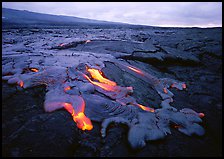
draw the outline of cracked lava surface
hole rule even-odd
[[[112,123],[124,125],[128,126],[127,137],[128,143],[132,149],[139,149],[147,146],[148,141],[160,140],[173,133],[172,129],[176,130],[188,136],[203,136],[206,132],[203,125],[203,121],[207,116],[204,109],[196,108],[198,112],[194,110],[194,107],[189,108],[188,100],[190,95],[195,95],[190,92],[193,82],[189,81],[184,81],[188,78],[181,78],[189,75],[187,72],[181,71],[176,68],[172,69],[177,72],[175,76],[168,75],[166,71],[162,72],[162,64],[172,63],[177,64],[179,60],[188,67],[200,64],[201,59],[193,53],[186,54],[187,51],[181,51],[165,45],[163,40],[154,32],[149,31],[149,34],[153,36],[144,41],[139,40],[140,36],[134,35],[131,30],[113,32],[109,29],[95,34],[98,30],[86,30],[90,33],[86,36],[77,30],[72,30],[80,38],[48,36],[43,36],[42,32],[49,32],[43,29],[36,33],[38,36],[29,35],[28,31],[23,30],[19,32],[15,30],[11,32],[4,32],[3,41],[2,70],[2,80],[7,82],[7,84],[18,87],[18,90],[24,91],[31,88],[37,88],[40,86],[45,86],[45,95],[43,104],[43,108],[46,113],[54,113],[60,110],[64,110],[68,113],[78,129],[83,132],[91,132],[98,128],[94,126],[95,122],[100,123],[101,127],[100,136],[105,139],[110,131]],[[180,91],[187,92],[185,103],[181,103],[176,97]],[[23,126],[9,136],[9,140],[18,139],[17,134],[26,130]],[[86,144],[92,148],[94,144],[89,144],[89,141],[83,141],[82,145]],[[13,36],[15,41],[7,41]],[[183,50],[187,50],[187,45],[183,45]],[[178,107],[172,106],[180,104],[184,105]],[[59,34],[59,30],[54,30]],[[209,68],[213,70],[215,66]],[[170,36],[169,32],[166,33]]]

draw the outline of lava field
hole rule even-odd
[[[45,28],[2,28],[2,152],[4,157],[24,157],[28,156],[37,157],[160,157],[168,156],[173,157],[183,156],[187,157],[198,156],[222,156],[222,28],[193,28],[127,27],[115,28],[111,27],[73,28]]]

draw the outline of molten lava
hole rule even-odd
[[[64,108],[73,116],[75,114],[74,109],[70,103],[64,103]]]
[[[71,90],[71,88],[72,87],[68,86],[64,88],[64,91]]]
[[[96,69],[91,68],[90,70],[90,68],[86,70],[91,74],[92,78],[93,78],[97,80],[102,83],[104,83],[111,86],[116,86],[117,84],[115,82],[111,81],[108,79],[107,79],[102,76],[100,71]]]
[[[136,104],[137,106],[146,111],[153,112],[154,112],[156,111],[152,108],[147,107],[140,104]]]
[[[199,113],[199,117],[202,118],[206,115],[203,113]]]
[[[34,68],[29,69],[33,72],[38,72],[39,70],[35,68]]]
[[[166,93],[168,93],[166,88],[163,88],[164,93],[168,94]]]
[[[23,88],[24,84],[24,83],[25,82],[21,81],[18,83],[21,88]]]
[[[86,117],[84,113],[83,112],[79,112],[81,113],[78,113],[78,115],[74,115],[73,118],[73,120],[77,123],[77,127],[83,130],[92,130],[93,126],[90,119]]]
[[[184,84],[186,83],[182,84],[182,88],[186,89],[186,84]]]
[[[72,115],[73,119],[76,123],[78,128],[79,128],[83,130],[92,130],[93,126],[90,119],[89,118],[85,116],[84,112],[78,112],[76,113],[73,107],[70,103],[64,103],[64,108]],[[83,105],[80,107],[85,107],[85,105]],[[84,111],[84,108],[83,109]]]
[[[93,84],[98,86],[103,89],[107,91],[116,91],[116,87],[114,86],[113,86],[103,83],[92,81],[88,76],[84,74],[84,76],[87,80]]]
[[[88,68],[87,67],[87,71],[91,74],[92,78],[93,78],[99,81],[99,82],[92,81],[87,75],[83,74],[86,79],[93,84],[100,87],[101,88],[107,91],[111,91],[114,92],[119,91],[115,82],[109,80],[103,77],[102,76],[100,71],[96,69]],[[135,105],[146,111],[152,112],[156,111],[152,108],[151,108],[144,106],[140,104],[132,104]],[[131,87],[126,87],[128,90],[133,91],[133,88]],[[127,105],[125,103],[121,102],[119,102],[123,105]],[[137,73],[144,74],[141,71]],[[131,67],[129,67],[132,69],[135,69]],[[136,69],[135,71],[140,71]],[[119,101],[118,99],[117,101]],[[101,82],[103,83],[100,83]]]
[[[127,66],[129,69],[135,72],[144,76],[144,73],[140,70],[136,68],[129,66]]]

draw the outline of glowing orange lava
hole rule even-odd
[[[24,83],[25,82],[21,81],[17,84],[19,84],[19,86],[23,88],[24,84]]]
[[[102,74],[99,70],[91,68],[90,70],[90,68],[86,70],[91,74],[92,78],[93,78],[99,81],[99,82],[107,84],[111,86],[115,86],[118,85],[114,82],[108,79],[104,78],[101,74]]]
[[[87,80],[93,84],[98,86],[105,90],[110,91],[116,91],[116,88],[113,86],[103,83],[95,82],[91,80],[88,76],[84,74],[84,76]]]
[[[73,108],[71,104],[69,103],[64,103],[64,107],[73,117],[74,113],[75,113]]]
[[[127,66],[128,68],[135,72],[144,76],[144,73],[140,70],[136,68],[130,67],[132,66]]]
[[[64,103],[64,108],[72,115],[73,119],[76,123],[78,128],[82,129],[83,130],[92,130],[93,126],[90,119],[89,118],[85,116],[84,112],[80,112],[77,114],[74,109],[70,103]],[[82,105],[82,107],[85,107],[85,105]]]
[[[78,113],[78,115],[74,115],[73,118],[73,120],[77,123],[77,127],[83,130],[92,130],[93,126],[90,119],[86,117],[84,113],[83,112],[79,112],[81,113]]]
[[[34,68],[29,69],[33,72],[38,72],[39,70],[35,68]]]
[[[168,93],[166,88],[163,88],[164,93],[168,94],[166,93]]]
[[[152,108],[147,107],[140,104],[135,104],[138,106],[142,109],[146,111],[153,112],[154,112],[156,111]]]
[[[98,86],[107,91],[115,91],[113,92],[117,91],[116,83],[105,78],[101,76],[101,75],[100,71],[96,69],[92,69],[88,68],[87,71],[91,74],[92,78],[97,79],[99,82],[92,81],[87,75],[83,74],[83,75],[88,81],[97,86]],[[152,112],[156,111],[152,108],[151,108],[144,106],[140,104],[132,104],[135,105],[146,111]],[[133,88],[131,87],[127,87],[128,90],[133,91]],[[141,71],[137,73],[144,74]],[[126,104],[121,102],[122,105],[124,105]],[[130,69],[135,69],[131,67],[130,67]],[[136,70],[134,71],[138,71],[140,70]],[[103,83],[100,83],[101,82]]]
[[[72,87],[68,86],[64,88],[64,91],[71,90],[71,88]]]
[[[186,84],[184,84],[186,83],[182,84],[182,88],[186,89]]]
[[[206,115],[203,113],[199,113],[199,117],[202,118]]]

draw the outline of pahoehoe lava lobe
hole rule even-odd
[[[125,87],[119,86],[114,82],[102,76],[103,74],[102,70],[99,66],[84,64],[79,64],[75,67],[68,67],[50,66],[39,68],[29,68],[26,61],[20,61],[19,69],[13,69],[13,63],[4,68],[3,79],[8,81],[8,84],[16,84],[25,89],[28,88],[40,85],[46,85],[46,93],[44,105],[44,110],[47,112],[52,112],[56,110],[64,108],[72,115],[73,119],[76,123],[77,127],[83,130],[92,130],[93,126],[90,120],[101,122],[103,121],[101,133],[104,138],[106,135],[106,129],[111,122],[122,123],[127,124],[130,128],[128,139],[132,148],[140,148],[146,145],[145,141],[152,140],[157,140],[165,137],[168,133],[171,134],[170,127],[169,129],[170,121],[178,125],[178,130],[183,133],[190,136],[194,134],[201,136],[204,135],[204,130],[198,123],[203,122],[200,118],[201,113],[197,113],[191,109],[183,109],[179,111],[170,105],[173,100],[174,94],[168,90],[169,87],[173,87],[180,90],[186,89],[186,84],[179,81],[167,78],[158,78],[129,64],[111,59],[112,62],[125,72],[129,73],[149,84],[161,96],[162,101],[159,109],[150,108],[139,103],[131,95],[133,92],[133,87]],[[95,95],[86,95],[89,94],[94,94],[95,90],[106,97],[102,97]],[[85,101],[88,101],[86,106]],[[146,112],[141,113],[142,110]]]
[[[142,29],[125,27],[120,29],[108,28],[101,29],[97,28],[78,29],[70,28],[50,29],[46,28],[30,29],[3,29],[2,57],[3,103],[3,146],[4,156],[118,156],[121,149],[125,156],[182,156],[198,156],[202,153],[206,156],[220,156],[221,152],[220,132],[222,103],[221,78],[221,32],[220,28],[208,29],[180,29],[146,28]],[[208,152],[207,145],[212,146]]]

